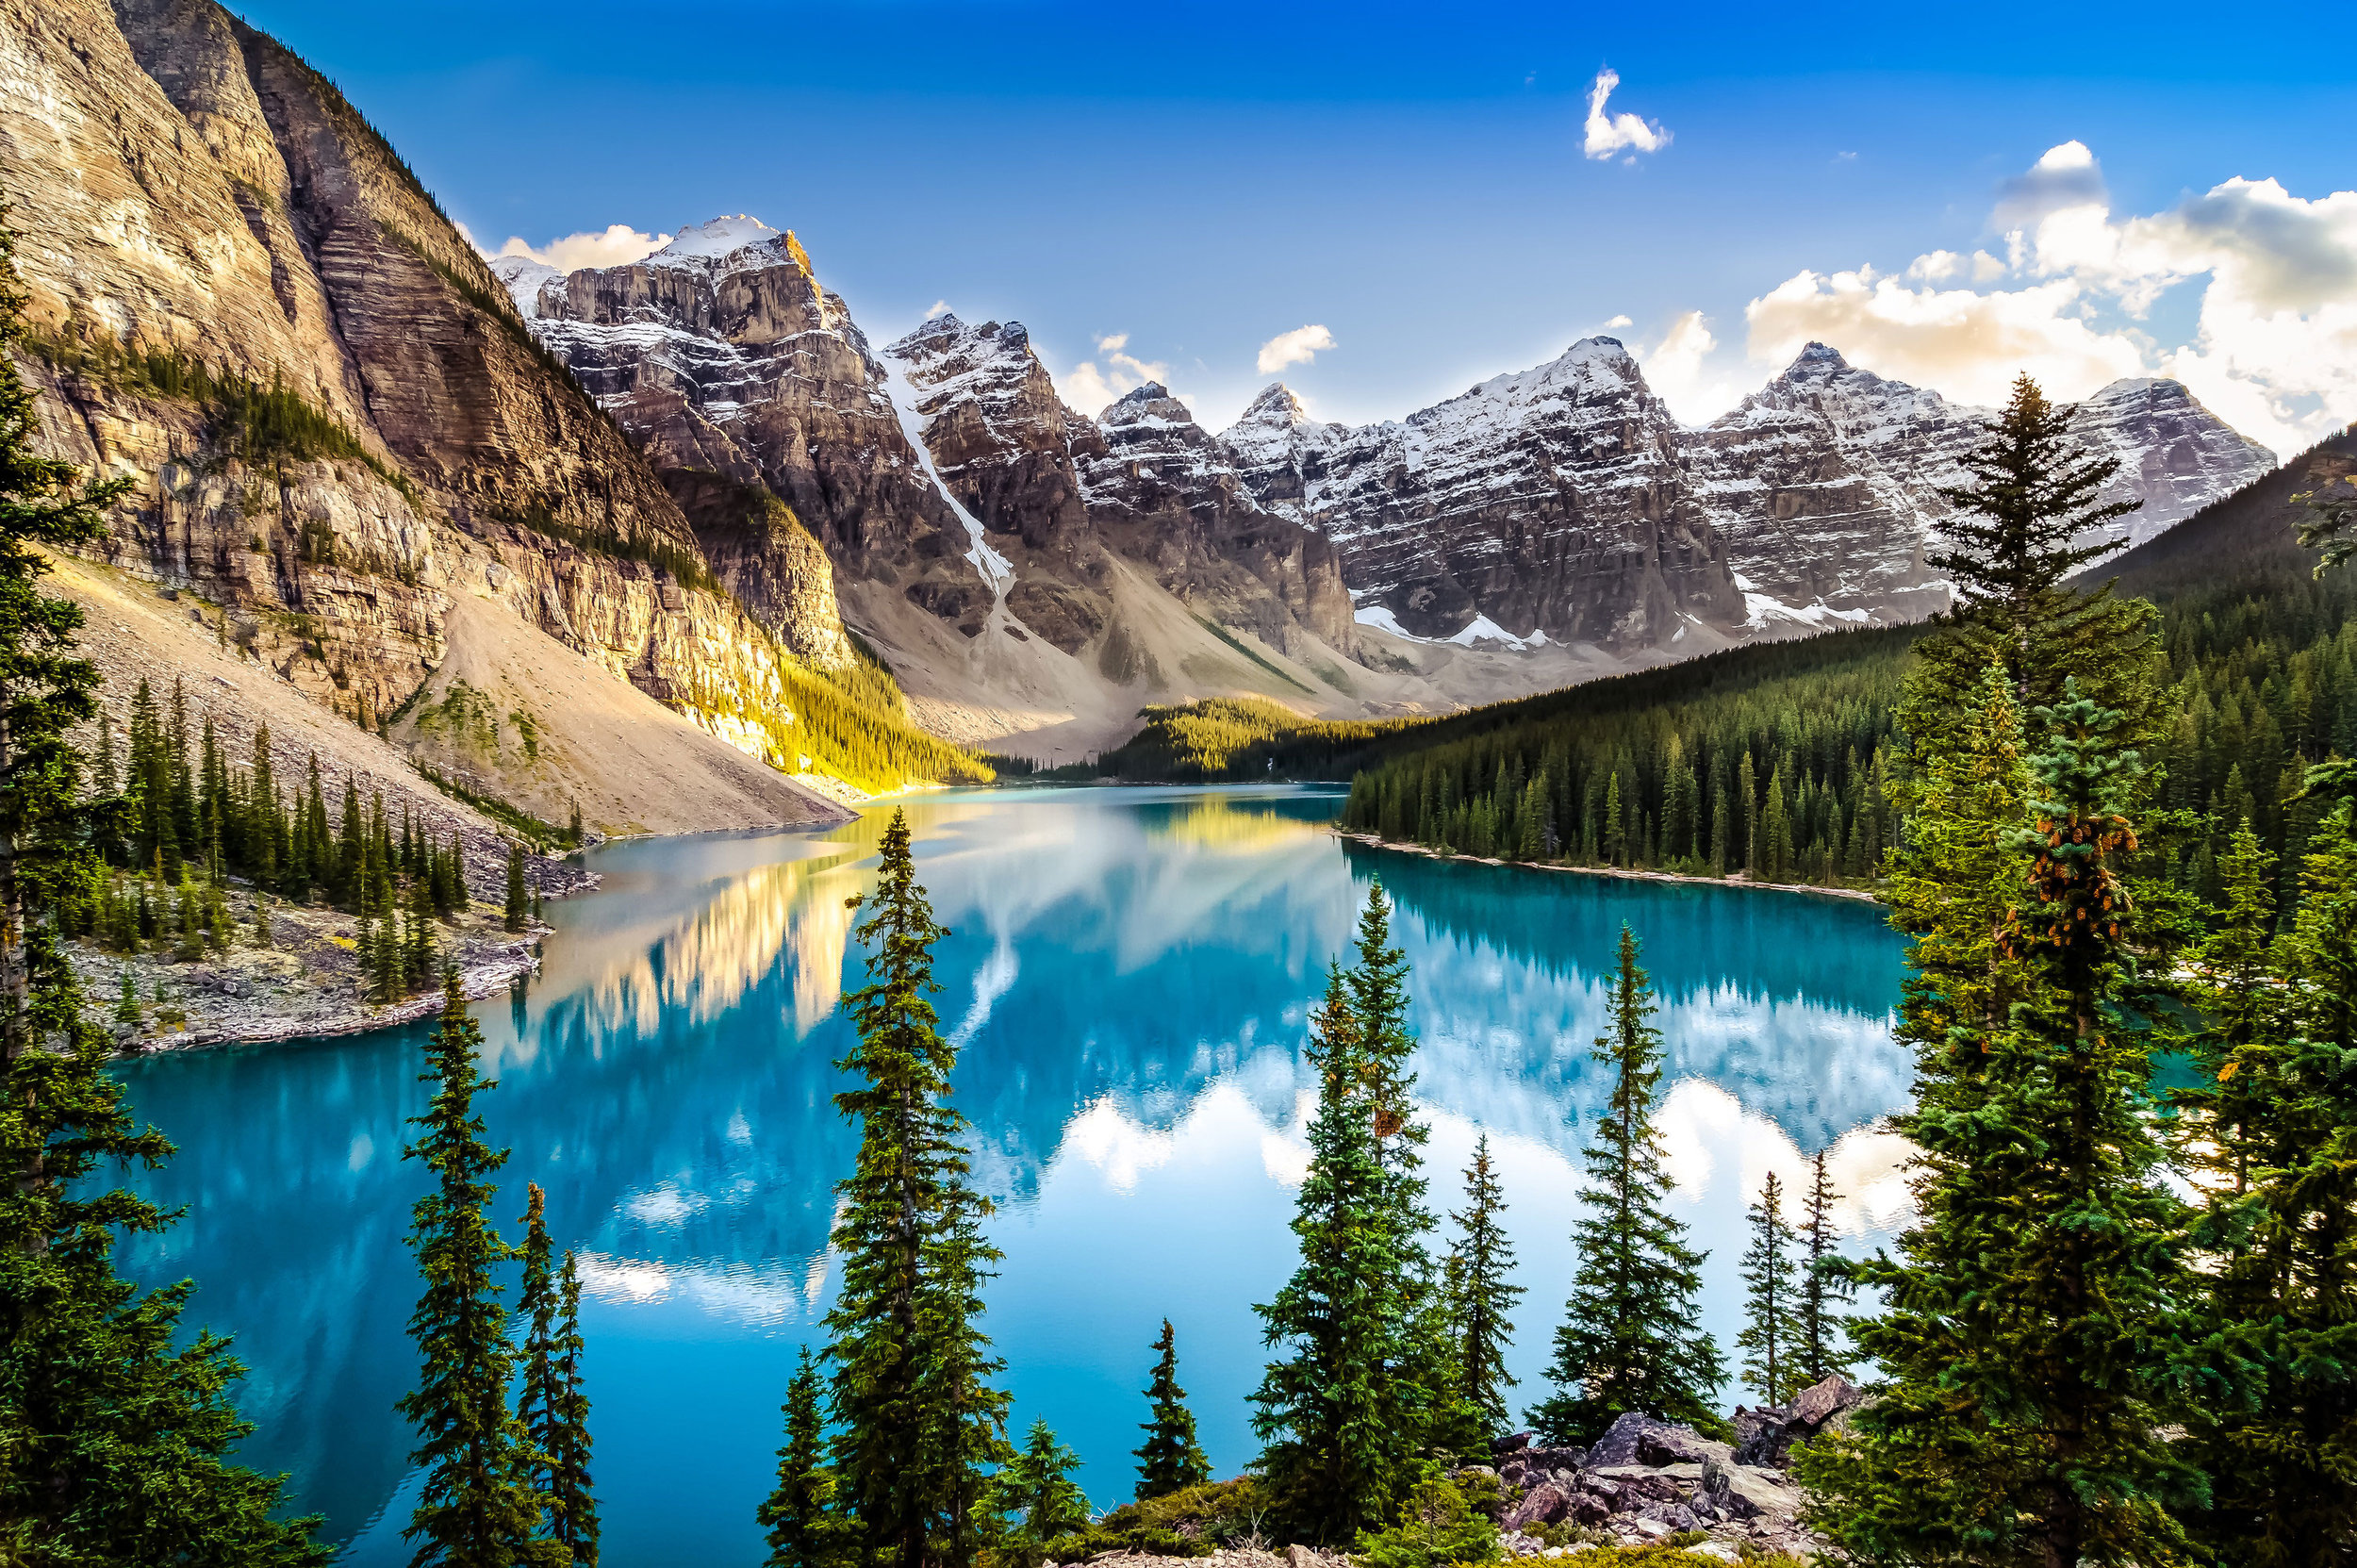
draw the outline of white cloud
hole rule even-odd
[[[568,272],[580,269],[618,266],[636,261],[668,244],[669,236],[642,233],[619,223],[600,231],[573,233],[535,247],[519,237],[511,236],[495,255],[526,256]]]
[[[1275,373],[1291,365],[1312,363],[1317,352],[1337,346],[1327,328],[1321,324],[1309,324],[1277,335],[1261,345],[1257,360],[1257,369],[1261,375]]]
[[[1119,397],[1151,381],[1168,387],[1168,362],[1144,361],[1125,352],[1129,338],[1127,333],[1101,335],[1096,340],[1103,365],[1094,360],[1080,362],[1061,379],[1061,397],[1067,405],[1093,418]]]
[[[2082,397],[2118,376],[2174,376],[2236,429],[2287,455],[2357,420],[2357,190],[2302,199],[2271,179],[2232,178],[2159,213],[2117,215],[2096,156],[2082,142],[2056,145],[2002,190],[1991,218],[2006,254],[1929,252],[1895,277],[1873,271],[1798,273],[1747,306],[1751,356],[1776,363],[1811,338],[1829,342],[1864,366],[1976,402],[1999,401],[2016,371],[2027,369],[2060,398]],[[2147,324],[2159,299],[2180,286],[2200,290],[2195,328],[2184,341],[2167,342]]]
[[[1600,71],[1590,89],[1583,152],[1588,158],[1605,160],[1625,150],[1632,154],[1656,152],[1671,143],[1672,134],[1657,123],[1648,123],[1633,113],[1607,114],[1607,101],[1622,80],[1616,72],[1607,67]]]
[[[1745,308],[1753,358],[1781,365],[1811,340],[1829,342],[1862,366],[1970,403],[2001,404],[2015,375],[2025,370],[2059,397],[2078,398],[2115,379],[2147,373],[2139,346],[2122,336],[2100,332],[2076,314],[2084,293],[2076,281],[2060,279],[2020,289],[1983,293],[1968,289],[1912,288],[1900,279],[1863,269],[1826,274],[1804,271]]]
[[[1702,311],[1687,311],[1674,319],[1657,345],[1637,354],[1648,386],[1680,421],[1692,425],[1704,422],[1735,404],[1747,389],[1730,375],[1713,369],[1707,361],[1719,345]]]
[[[1608,331],[1626,327],[1633,324],[1631,318],[1624,314],[1616,314],[1603,323],[1603,329]]]

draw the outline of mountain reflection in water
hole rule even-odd
[[[1609,1085],[1588,1051],[1606,1016],[1603,975],[1623,920],[1637,930],[1659,995],[1673,1086],[1663,1120],[1683,1213],[1709,1249],[1707,1317],[1731,1341],[1742,1204],[1769,1168],[1797,1181],[1806,1154],[1828,1147],[1853,1237],[1878,1240],[1902,1213],[1898,1140],[1870,1125],[1904,1100],[1907,1065],[1889,1036],[1901,947],[1871,907],[1840,900],[1456,864],[1346,847],[1326,829],[1341,801],[1332,790],[1095,790],[952,793],[908,801],[921,876],[950,935],[937,949],[942,1026],[963,1048],[955,1081],[1006,1260],[986,1296],[1020,1425],[1043,1413],[1088,1463],[1080,1477],[1101,1507],[1128,1496],[1148,1342],[1164,1314],[1177,1322],[1182,1372],[1215,1464],[1230,1474],[1254,1451],[1244,1403],[1263,1360],[1252,1307],[1283,1279],[1311,1087],[1299,1059],[1306,1011],[1376,873],[1398,901],[1397,933],[1411,963],[1436,1210],[1457,1206],[1456,1174],[1485,1130],[1497,1148],[1525,1284],[1513,1365],[1531,1399],[1568,1279],[1580,1147]],[[543,976],[509,998],[479,1004],[496,1091],[480,1102],[494,1140],[513,1147],[501,1216],[520,1215],[524,1181],[542,1183],[558,1245],[580,1249],[607,1560],[635,1564],[759,1562],[752,1510],[769,1483],[785,1376],[831,1297],[826,1235],[856,1137],[832,1108],[848,1032],[836,1003],[861,979],[848,900],[868,885],[887,807],[823,835],[713,835],[612,845],[593,853],[604,890],[553,906]],[[352,1563],[404,1563],[409,1437],[391,1410],[415,1370],[404,1328],[417,1287],[403,1240],[423,1172],[403,1158],[425,1027],[362,1037],[154,1057],[122,1068],[137,1109],[179,1144],[173,1163],[137,1183],[189,1218],[125,1251],[143,1279],[198,1279],[192,1319],[233,1333],[248,1363],[249,1462],[293,1473],[304,1508],[324,1510]]]

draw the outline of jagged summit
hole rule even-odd
[[[1297,395],[1282,382],[1276,382],[1264,388],[1250,402],[1231,431],[1256,425],[1270,424],[1288,427],[1316,423]]]
[[[1161,382],[1149,381],[1120,397],[1098,415],[1096,422],[1107,429],[1149,421],[1191,425],[1195,423],[1193,412]]]
[[[652,254],[650,259],[690,256],[708,257],[723,256],[752,244],[789,237],[749,214],[720,215],[699,224],[683,225],[668,244]]]

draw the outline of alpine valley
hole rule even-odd
[[[1602,336],[1402,419],[1357,428],[1317,421],[1281,383],[1216,434],[1154,383],[1090,416],[1066,405],[1021,324],[935,316],[888,343],[872,340],[795,237],[745,215],[689,224],[639,262],[571,272],[477,252],[364,118],[314,69],[209,0],[0,0],[0,169],[37,335],[24,356],[55,454],[131,481],[102,558],[74,579],[102,621],[127,594],[241,674],[211,677],[347,715],[390,767],[405,757],[552,822],[575,802],[598,829],[660,831],[827,819],[852,792],[990,773],[982,752],[1065,763],[1118,745],[1147,704],[1248,694],[1330,718],[1442,711],[1821,627],[1917,619],[1947,600],[1928,556],[1984,410],[1871,374],[1816,344],[1735,410],[1699,429],[1674,420],[1623,343]],[[2079,405],[2082,437],[2119,458],[2120,545],[2141,543],[2275,463],[2168,381],[2118,381]],[[230,744],[263,719],[260,699],[222,702]],[[137,676],[109,666],[112,702]]]

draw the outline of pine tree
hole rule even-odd
[[[1357,1026],[1356,1037],[1383,1185],[1373,1217],[1386,1230],[1384,1252],[1393,1261],[1384,1280],[1392,1288],[1386,1314],[1402,1338],[1391,1376],[1395,1385],[1393,1415],[1418,1446],[1429,1446],[1449,1399],[1446,1304],[1435,1289],[1435,1270],[1425,1240],[1432,1226],[1422,1151],[1430,1135],[1428,1126],[1416,1117],[1412,1093],[1416,1079],[1409,1065],[1417,1046],[1409,1022],[1409,966],[1391,931],[1391,900],[1378,879],[1372,880],[1354,944],[1355,963],[1343,972]]]
[[[507,1151],[488,1147],[473,1098],[497,1086],[479,1074],[480,1029],[468,1015],[454,969],[445,973],[441,1023],[428,1042],[428,1069],[420,1079],[435,1087],[427,1114],[411,1119],[420,1135],[404,1152],[426,1164],[436,1185],[415,1203],[409,1241],[425,1285],[408,1329],[421,1358],[420,1383],[396,1407],[419,1433],[411,1461],[424,1471],[421,1494],[403,1539],[417,1543],[413,1568],[509,1568],[513,1563],[555,1568],[570,1560],[560,1544],[536,1538],[542,1507],[532,1483],[535,1456],[527,1434],[507,1403],[515,1355],[494,1272],[515,1255],[491,1226],[486,1211]]]
[[[2141,736],[2155,696],[2151,605],[2073,586],[2069,579],[2107,547],[2074,542],[2103,523],[2134,511],[2138,503],[2105,503],[2100,495],[2118,471],[2118,460],[2091,454],[2069,431],[2073,408],[2050,403],[2030,377],[2022,375],[1985,440],[1962,459],[1972,483],[1940,491],[1953,509],[1942,530],[1949,546],[1929,562],[1953,584],[1954,608],[1942,630],[1918,643],[1902,719],[1920,751],[1940,751],[1977,704],[1974,694],[1991,663],[2002,668],[2021,713],[2059,701],[2065,678],[2075,678],[2085,697],[2122,713],[2127,735]]]
[[[1805,1199],[1801,1235],[1805,1250],[1801,1274],[1795,1354],[1799,1386],[1806,1388],[1835,1375],[1848,1376],[1852,1365],[1839,1350],[1843,1321],[1838,1304],[1847,1298],[1847,1289],[1829,1267],[1836,1259],[1833,1206],[1837,1196],[1829,1180],[1826,1152],[1821,1149],[1813,1158],[1811,1185]]]
[[[1393,1191],[1377,1135],[1361,1023],[1343,973],[1337,966],[1312,1022],[1307,1056],[1319,1083],[1318,1106],[1309,1127],[1310,1159],[1293,1222],[1301,1263],[1273,1301],[1259,1307],[1266,1345],[1279,1351],[1252,1397],[1254,1428],[1265,1444],[1258,1465],[1283,1527],[1298,1542],[1350,1542],[1386,1518],[1408,1482],[1414,1437],[1399,1408],[1411,1392],[1398,1373],[1413,1346],[1409,1325],[1401,1321],[1396,1281],[1406,1263],[1389,1209]]]
[[[847,1561],[844,1523],[834,1512],[836,1487],[833,1472],[826,1466],[821,1376],[807,1347],[801,1353],[783,1408],[785,1442],[779,1451],[778,1484],[756,1514],[770,1549],[764,1568],[832,1568]]]
[[[525,1241],[519,1252],[523,1267],[516,1314],[526,1322],[522,1376],[515,1408],[527,1447],[530,1482],[542,1509],[542,1534],[568,1548],[564,1561],[593,1568],[598,1559],[599,1524],[586,1467],[591,1445],[586,1427],[587,1404],[580,1375],[581,1340],[578,1329],[578,1279],[569,1250],[557,1269],[545,1220],[545,1197],[539,1185],[528,1184]]]
[[[582,1366],[585,1345],[579,1327],[580,1282],[575,1254],[569,1249],[564,1254],[558,1275],[556,1325],[552,1344],[557,1371],[556,1389],[547,1428],[533,1439],[545,1456],[551,1538],[568,1549],[576,1568],[597,1568],[601,1527],[589,1470],[592,1443],[588,1428],[589,1407]]]
[[[1468,1421],[1451,1450],[1469,1457],[1504,1433],[1510,1419],[1505,1393],[1517,1382],[1504,1364],[1514,1326],[1508,1316],[1525,1288],[1512,1282],[1514,1248],[1497,1220],[1505,1208],[1486,1133],[1478,1139],[1474,1159],[1464,1173],[1467,1208],[1451,1215],[1458,1229],[1443,1271],[1454,1384],[1449,1403]]]
[[[103,536],[105,513],[128,482],[88,484],[72,465],[35,455],[36,406],[9,355],[24,334],[11,233],[0,226],[0,1556],[28,1563],[279,1567],[324,1562],[328,1550],[310,1540],[317,1520],[276,1521],[285,1485],[230,1462],[229,1453],[248,1431],[225,1392],[244,1375],[224,1339],[201,1331],[183,1344],[180,1322],[191,1283],[142,1293],[113,1272],[115,1235],[157,1233],[170,1216],[99,1175],[104,1167],[155,1166],[172,1152],[161,1134],[134,1126],[106,1064],[107,1040],[85,1017],[78,983],[58,943],[58,898],[99,874],[91,849],[95,808],[79,801],[81,760],[68,736],[93,714],[97,671],[74,652],[81,611],[38,591],[48,548],[76,548]]]
[[[524,852],[520,844],[511,844],[507,863],[504,911],[504,929],[511,933],[524,931],[529,912],[524,864]]]
[[[1010,1457],[991,1482],[989,1506],[994,1513],[1019,1517],[1018,1538],[1038,1545],[1086,1527],[1090,1519],[1087,1499],[1070,1475],[1080,1466],[1076,1453],[1060,1443],[1044,1418],[1035,1420],[1023,1445]]]
[[[1740,1374],[1767,1405],[1782,1406],[1803,1386],[1794,1356],[1801,1334],[1796,1307],[1800,1290],[1794,1276],[1794,1252],[1799,1241],[1784,1214],[1781,1179],[1772,1171],[1766,1176],[1758,1200],[1748,1211],[1753,1237],[1742,1260],[1741,1278],[1744,1285],[1745,1325],[1735,1344],[1747,1353]]]
[[[401,954],[404,978],[404,995],[409,994],[428,983],[438,966],[438,956],[434,933],[434,913],[430,890],[421,875],[410,885],[406,932]]]
[[[1687,1228],[1663,1208],[1671,1188],[1654,1119],[1659,1098],[1661,1049],[1658,1033],[1644,1021],[1656,1010],[1634,934],[1624,926],[1609,1008],[1611,1033],[1597,1040],[1593,1056],[1615,1070],[1615,1087],[1586,1155],[1591,1182],[1579,1196],[1590,1213],[1574,1228],[1579,1264],[1548,1373],[1558,1392],[1528,1412],[1533,1424],[1554,1441],[1590,1444],[1622,1413],[1632,1411],[1712,1432],[1723,1428],[1712,1406],[1723,1371],[1717,1345],[1699,1326],[1699,1270],[1704,1257],[1682,1240]]]
[[[982,1477],[1005,1456],[1005,1396],[988,1383],[1002,1367],[977,1329],[980,1285],[999,1255],[979,1236],[989,1205],[969,1187],[969,1164],[960,1141],[967,1124],[947,1102],[955,1049],[941,1036],[932,1003],[932,944],[944,935],[916,880],[905,814],[897,811],[883,836],[878,884],[855,935],[869,947],[868,983],[844,999],[858,1041],[838,1065],[857,1085],[836,1096],[836,1107],[863,1129],[854,1174],[838,1186],[843,1202],[832,1240],[844,1270],[836,1305],[827,1317],[835,1432],[832,1453],[843,1508],[856,1523],[865,1551],[898,1568],[967,1563],[980,1543]]]
[[[1146,1394],[1150,1405],[1150,1419],[1142,1426],[1146,1440],[1133,1452],[1139,1462],[1139,1477],[1135,1495],[1141,1502],[1210,1480],[1210,1462],[1197,1443],[1195,1422],[1176,1378],[1175,1333],[1170,1319],[1163,1319],[1161,1334],[1153,1345],[1157,1358]]]
[[[1918,1104],[1896,1122],[1920,1151],[1914,1184],[1919,1219],[1901,1239],[1902,1256],[1839,1265],[1845,1278],[1881,1292],[1887,1307],[1853,1326],[1858,1348],[1888,1370],[1890,1381],[1839,1439],[1811,1442],[1799,1464],[1813,1495],[1808,1517],[1844,1551],[1869,1560],[1961,1560],[1993,1564],[2159,1561],[2183,1553],[2184,1534],[2169,1510],[2197,1494],[2197,1479],[2156,1431],[2173,1374],[2163,1347],[2182,1295],[2183,1214],[2157,1180],[2162,1159],[2148,1114],[2151,1042],[2132,1011],[2131,910],[2118,866],[2137,846],[2120,803],[2141,763],[2120,741],[2123,717],[2085,698],[2066,680],[2063,702],[2032,718],[2050,742],[2035,759],[2031,825],[2015,835],[2022,873],[2017,903],[1989,954],[2003,1013],[1968,1007],[1928,1039],[1920,1031],[1940,1009],[1912,1005],[1902,1025],[1919,1046]]]

